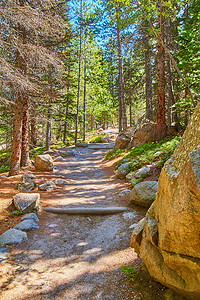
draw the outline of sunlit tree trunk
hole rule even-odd
[[[65,120],[64,125],[63,140],[64,144],[66,140],[67,130],[67,122],[68,112],[69,106],[67,102],[65,110]],[[69,91],[69,87],[67,90],[67,94]]]
[[[124,85],[123,66],[123,61],[121,45],[121,39],[120,22],[119,24],[120,16],[120,7],[118,6],[116,7],[117,21],[117,35],[118,53],[119,71],[119,131],[123,130],[128,127],[127,126],[126,108],[124,92]]]
[[[84,70],[84,92],[83,107],[83,139],[85,142],[86,134],[86,59],[85,57]]]
[[[51,100],[49,99],[48,107],[47,120],[46,138],[46,150],[48,151],[50,150],[51,136],[51,123],[52,119],[51,104]]]
[[[81,74],[81,68],[82,52],[82,24],[80,23],[79,41],[79,67],[78,80],[78,84],[77,101],[77,107],[76,118],[75,135],[75,144],[77,141],[78,131],[79,115],[79,110],[80,94],[80,90]],[[80,0],[80,17],[81,21],[80,22],[82,22],[82,0]]]
[[[145,30],[143,39],[144,41],[144,48],[145,68],[145,85],[146,105],[146,118],[151,121],[153,121],[154,117],[153,116],[153,101],[152,82],[152,73],[151,56],[152,52],[151,48],[150,37],[149,35]],[[148,23],[146,20],[144,23],[144,26],[148,28]]]

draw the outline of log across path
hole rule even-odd
[[[68,299],[114,299],[142,299],[141,293],[131,288],[129,281],[125,279],[122,267],[137,259],[135,252],[130,246],[130,239],[134,224],[143,217],[144,212],[138,212],[131,209],[114,215],[88,215],[84,216],[63,214],[54,214],[43,211],[39,212],[39,230],[29,232],[27,241],[11,249],[7,260],[0,264],[1,271],[0,280],[1,291],[0,299]],[[47,192],[47,199],[40,198],[44,201],[43,206],[50,206],[59,209],[69,207],[85,209],[89,207],[93,209],[97,207],[102,210],[112,207],[120,207],[121,198],[117,197],[123,188],[124,183],[111,177],[104,171],[102,159],[108,149],[92,149],[88,148],[82,149],[76,148],[76,156],[67,157],[56,163],[55,174],[68,181],[63,190],[59,189],[55,192]],[[125,200],[122,206],[126,206]]]

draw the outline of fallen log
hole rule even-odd
[[[62,208],[50,207],[47,207],[43,208],[44,211],[56,214],[60,214],[77,215],[102,215],[115,214],[127,211],[130,208],[124,207],[78,207],[68,208],[64,207]]]

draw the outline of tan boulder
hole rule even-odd
[[[120,149],[124,149],[127,148],[135,132],[136,128],[134,127],[130,127],[120,132],[117,137],[115,143],[114,149],[116,150]]]
[[[199,128],[200,120],[200,102],[196,108],[191,120],[187,128],[179,145],[175,151],[173,156],[165,165],[160,175],[156,199],[148,211],[142,229],[140,224],[140,230],[136,227],[133,232],[131,244],[135,249],[145,264],[151,276],[156,280],[186,297],[189,299],[200,299],[200,132]],[[137,229],[140,236],[137,235]]]
[[[138,127],[133,136],[129,144],[129,148],[135,147],[139,147],[144,144],[150,142],[156,141],[157,139],[157,132],[156,123],[150,122],[149,123],[145,123]]]
[[[50,155],[49,154],[45,154],[43,155],[37,155],[35,158],[35,162],[34,164],[36,169],[40,171],[48,171],[48,172],[53,170],[53,161]]]

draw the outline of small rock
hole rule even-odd
[[[60,178],[54,179],[51,181],[57,185],[66,185],[67,183],[67,181],[63,179]]]
[[[21,210],[24,213],[30,212],[31,211],[37,207],[39,205],[40,195],[39,193],[30,193],[32,194],[26,193],[18,193],[13,197],[13,201],[14,205],[15,206],[17,210]]]
[[[46,155],[37,155],[35,158],[35,162],[34,164],[36,169],[42,171],[48,171],[48,172],[53,170],[53,161],[50,155],[48,154],[44,154]]]
[[[31,219],[35,221],[35,222],[39,222],[39,220],[36,214],[34,213],[30,213],[26,215],[21,218],[21,221]]]
[[[58,226],[57,224],[51,224],[47,227],[52,228],[54,228]]]
[[[22,231],[27,231],[37,229],[39,229],[39,226],[37,225],[33,219],[27,219],[23,221],[16,225],[14,228]]]
[[[106,138],[103,138],[101,142],[104,143],[110,143],[110,139],[108,137],[104,137]]]
[[[118,168],[118,169],[116,173],[116,177],[121,179],[125,178],[125,177],[129,172],[129,166],[132,164],[128,162],[123,164]]]
[[[161,151],[156,152],[153,156],[155,158],[159,158],[160,156],[163,152]]]
[[[35,188],[36,184],[34,180],[36,177],[35,175],[30,172],[23,174],[19,182],[18,186],[18,190],[21,191],[26,192],[30,192]]]
[[[5,248],[1,247],[0,250],[0,263],[6,260],[7,260],[7,258],[6,254],[8,254],[10,250],[7,248]]]
[[[66,154],[70,156],[74,156],[79,154],[80,153],[76,150],[74,149],[70,149],[68,150],[67,150]]]
[[[27,235],[26,233],[19,230],[12,228],[14,229],[10,229],[3,233],[0,237],[0,246],[8,245],[19,244],[20,244],[27,239]]]
[[[56,186],[54,182],[52,181],[47,181],[46,183],[39,185],[39,190],[44,191],[51,191],[56,189]]]
[[[133,219],[137,216],[136,215],[134,212],[130,212],[128,213],[124,213],[123,216],[125,219]]]
[[[124,163],[129,162],[129,158],[126,158],[122,159],[122,162]]]
[[[136,177],[137,179],[142,177],[146,177],[146,176],[150,171],[150,167],[148,166],[141,168],[134,174],[135,179]]]
[[[126,177],[127,180],[131,180],[135,178],[134,175],[136,173],[133,172],[131,172],[127,174]]]
[[[84,148],[88,147],[88,144],[86,143],[79,142],[81,143],[76,143],[76,147],[80,147]]]
[[[137,225],[137,223],[135,223],[130,226],[128,227],[131,229],[136,227]]]
[[[131,190],[125,189],[126,190],[122,190],[119,194],[119,197],[122,197],[130,194]]]
[[[59,161],[63,161],[64,160],[62,156],[59,156],[55,158],[54,161],[55,162]]]

